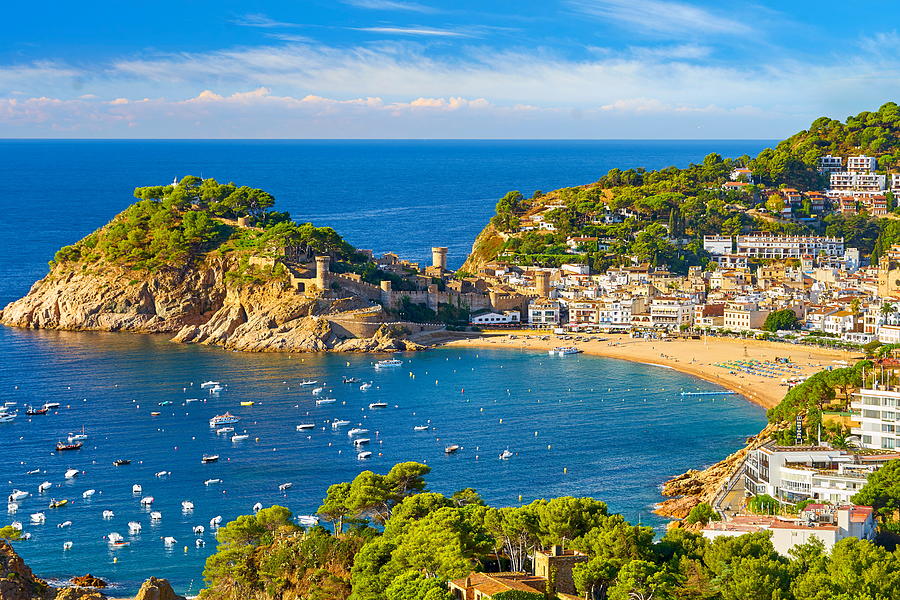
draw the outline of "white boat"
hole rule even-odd
[[[215,433],[217,434],[221,434],[230,433],[235,431],[235,427],[221,427],[223,428],[218,428]]]
[[[358,460],[362,460],[370,458],[372,456],[372,452],[370,451],[362,451],[357,454],[357,456]]]
[[[207,464],[216,462],[219,460],[220,456],[216,454],[212,455],[208,455],[204,454],[201,459],[202,464]]]
[[[28,492],[16,489],[14,489],[8,497],[9,501],[14,502],[27,498],[31,494]]]
[[[460,445],[453,444],[446,447],[445,448],[445,453],[447,454],[451,454],[455,453],[461,449]]]
[[[209,479],[204,481],[204,485],[208,486],[222,483],[222,479],[216,478],[212,478],[214,479]]]
[[[319,382],[316,381],[318,380],[303,380],[298,384],[301,386],[307,386],[314,385]]]
[[[7,510],[8,514],[15,514],[18,510],[18,504],[11,502],[7,504]]]
[[[72,526],[72,522],[71,520],[67,520],[57,525],[58,528],[66,528]]]
[[[348,437],[352,437],[353,436],[358,435],[369,432],[369,430],[364,428],[352,428],[354,429],[350,429],[347,433]]]
[[[171,472],[167,471],[161,471],[154,474],[158,478],[168,477],[167,476],[171,475]]]
[[[224,390],[224,387],[220,385],[217,385],[210,388],[209,389],[209,393],[212,394],[217,394]]]
[[[301,424],[296,426],[296,430],[299,431],[310,430],[315,428],[315,424]]]
[[[414,426],[414,431],[425,431],[429,430],[429,426],[425,425],[421,425],[419,426]]]
[[[166,547],[170,547],[174,546],[177,542],[177,541],[174,537],[168,536],[164,538],[164,543]]]
[[[375,368],[377,369],[402,366],[403,362],[397,359],[388,359],[384,360],[380,360],[375,363]]]
[[[38,490],[39,494],[44,492],[52,487],[52,483],[48,481],[45,481],[38,486]]]
[[[154,497],[150,496],[146,496],[148,497],[145,497],[140,500],[140,504],[143,506],[148,506],[152,505],[154,501]]]
[[[88,499],[92,497],[96,492],[97,491],[93,489],[89,489],[84,492],[83,492],[82,496],[84,499]]]
[[[111,510],[104,510],[102,513],[102,518],[106,520],[112,519],[114,516],[114,512]]]
[[[333,421],[331,425],[333,429],[337,429],[340,427],[345,426],[350,424],[350,421],[346,420],[339,419],[334,421]]]
[[[210,419],[209,424],[211,428],[216,428],[222,425],[225,425],[237,423],[240,421],[240,417],[233,415],[229,412],[227,412],[222,415],[217,415]]]
[[[320,399],[316,400],[316,404],[319,405],[331,404],[336,402],[336,398],[322,398],[324,399]]]
[[[67,438],[69,442],[80,441],[88,440],[88,436],[85,432],[84,426],[81,433],[69,433]]]
[[[17,414],[18,413],[0,413],[0,423],[7,423],[11,422],[16,418]]]
[[[200,384],[200,388],[203,389],[207,389],[215,387],[220,385],[220,382],[216,381],[207,381]]]
[[[354,445],[358,446],[357,447],[361,445],[370,443],[370,438],[358,438],[354,440],[353,441]]]
[[[197,398],[187,398],[186,400],[185,398],[185,403],[190,403],[197,402],[200,400]]]
[[[27,475],[38,474],[42,471],[38,468],[39,469],[34,469],[26,472]]]
[[[153,521],[159,521],[163,518],[161,512],[157,511],[152,511],[150,514],[150,519]]]
[[[300,515],[295,518],[299,524],[305,527],[310,527],[318,525],[319,521],[318,517],[311,515]]]
[[[500,453],[499,458],[501,460],[506,460],[512,457],[513,453],[507,449]]]
[[[73,546],[73,543],[70,541],[65,541],[63,545],[63,550],[66,551],[70,550]]]
[[[219,527],[224,517],[220,516],[215,516],[217,517],[212,518],[209,523],[211,527],[215,528]]]
[[[563,356],[577,354],[583,352],[575,347],[556,347],[548,351],[549,356]]]
[[[385,402],[374,402],[369,404],[369,408],[372,409],[381,408],[385,408],[389,405]]]
[[[366,391],[372,387],[372,383],[368,382],[361,384],[360,389],[362,391]]]
[[[233,442],[238,442],[243,441],[249,439],[250,436],[247,434],[241,434],[237,435],[233,435],[230,440]]]
[[[15,401],[6,401],[8,402],[4,402],[4,408],[5,406],[8,410],[9,407],[16,406],[18,403]]]
[[[317,387],[312,390],[312,394],[314,395],[318,395],[324,391],[324,387]]]
[[[65,473],[65,475],[64,475],[66,479],[72,479],[76,477],[81,472],[76,469],[68,469]]]
[[[196,525],[198,526],[194,526],[192,530],[195,535],[203,535],[205,531],[205,528],[201,525]]]
[[[254,513],[258,513],[263,507],[262,503],[258,502],[253,505],[252,509]]]
[[[42,408],[50,410],[51,409],[56,409],[60,408],[60,403],[56,402],[49,402],[44,404]]]
[[[199,538],[195,540],[195,547],[199,549],[200,548],[205,546],[205,542],[203,539],[199,539]]]
[[[142,531],[142,527],[141,523],[134,521],[128,522],[129,533],[133,535],[138,534]]]
[[[107,535],[107,539],[109,544],[117,544],[123,542],[124,538],[118,532],[112,532]]]
[[[45,515],[42,511],[37,513],[30,514],[30,519],[33,524],[43,524],[45,521]]]
[[[186,500],[181,502],[182,510],[185,511],[190,511],[194,510],[194,506],[193,502]]]
[[[134,484],[132,487],[132,493],[136,495],[138,495],[142,493],[142,486],[139,484]]]
[[[278,487],[279,491],[284,491],[289,489],[293,486],[293,482],[285,482],[287,483],[280,484]]]

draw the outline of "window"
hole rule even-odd
[[[885,449],[894,449],[895,447],[895,440],[892,438],[882,438],[882,448]]]

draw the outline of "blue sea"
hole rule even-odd
[[[219,514],[226,521],[250,511],[255,502],[284,504],[298,514],[313,514],[328,485],[369,469],[384,472],[397,461],[414,460],[431,464],[430,488],[445,493],[473,486],[492,504],[507,505],[561,495],[593,495],[636,522],[663,525],[650,511],[660,499],[658,485],[674,474],[718,461],[759,430],[765,420],[763,410],[735,396],[684,400],[679,392],[717,387],[665,368],[583,356],[561,358],[510,350],[438,350],[404,356],[400,369],[374,371],[370,356],[252,355],[169,343],[163,336],[0,329],[0,402],[25,404],[62,403],[56,412],[0,425],[0,493],[17,488],[31,493],[14,514],[0,516],[0,526],[20,520],[32,537],[16,547],[39,576],[60,580],[89,572],[115,583],[114,593],[130,594],[150,575],[169,578],[180,593],[196,593],[202,585],[202,563],[215,547],[208,521]],[[431,245],[449,246],[451,266],[459,265],[502,194],[515,188],[526,194],[594,181],[611,168],[683,166],[715,151],[725,156],[758,153],[769,141],[705,141],[0,141],[0,304],[22,296],[45,271],[54,251],[99,227],[131,202],[131,189],[193,174],[268,189],[296,219],[334,227],[356,246],[427,261]],[[228,410],[242,417],[236,428],[251,438],[237,443],[209,428],[208,418]],[[354,425],[368,428],[372,458],[360,462],[345,431]],[[81,451],[55,454],[53,445],[83,428],[89,437]],[[336,403],[319,406],[303,379],[319,380]],[[111,550],[103,536],[120,532],[131,544]],[[215,396],[198,387],[205,380],[219,380],[227,389]],[[343,375],[374,382],[369,391],[340,382]],[[205,547],[196,548],[192,526],[206,525]],[[128,536],[128,521],[144,525],[140,536]],[[29,524],[30,513],[45,512],[44,525]],[[66,507],[47,509],[50,499],[70,499]],[[220,454],[218,463],[201,464],[202,454]],[[139,506],[144,495],[156,498],[150,510]],[[449,457],[442,450],[451,443],[464,447]],[[332,430],[333,419],[348,419],[350,426]],[[297,432],[296,424],[316,423],[314,431]],[[149,510],[161,511],[163,520],[151,524]],[[40,496],[36,488],[46,480],[54,486]],[[71,467],[82,473],[68,481],[62,475]],[[116,458],[132,459],[131,466],[113,467]],[[193,512],[182,512],[183,499],[195,503]],[[507,448],[515,455],[506,462],[497,458]],[[173,548],[163,546],[166,535],[178,539]],[[384,401],[389,407],[370,410],[369,403]],[[81,497],[86,489],[98,490],[89,501]],[[415,425],[430,425],[429,432],[413,432]],[[134,483],[143,485],[142,495],[131,494]]]

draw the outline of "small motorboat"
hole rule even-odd
[[[221,427],[223,428],[218,428],[215,433],[218,435],[219,434],[223,434],[230,433],[235,431],[235,427]]]
[[[262,503],[258,502],[253,505],[252,509],[254,513],[258,513],[263,507]]]
[[[201,383],[200,387],[202,388],[200,389],[207,389],[215,387],[220,385],[220,382],[216,381],[208,381]]]
[[[30,519],[33,524],[42,524],[46,521],[45,515],[42,511],[37,513],[30,514]]]
[[[52,487],[52,483],[48,481],[45,481],[38,486],[38,493],[42,493]]]
[[[159,521],[163,518],[161,512],[157,511],[152,511],[149,516],[150,516],[151,521]]]
[[[203,539],[199,539],[199,538],[195,540],[195,547],[199,549],[200,548],[205,546],[205,542]]]
[[[454,445],[450,445],[445,448],[445,453],[447,454],[451,454],[455,453],[461,449],[460,445],[452,444]]]
[[[37,408],[28,407],[25,412],[26,416],[30,416],[45,415],[49,412],[49,408],[43,408],[35,409]]]
[[[102,513],[102,517],[104,520],[108,520],[114,518],[114,511],[110,510],[104,510]]]
[[[160,412],[156,411],[152,412],[151,411],[150,416],[156,417],[154,416],[160,416],[161,414]]]
[[[168,477],[167,476],[171,475],[171,472],[167,471],[161,471],[154,474],[158,478]]]
[[[318,395],[322,393],[324,391],[324,387],[317,387],[312,390],[312,394],[314,395]]]
[[[112,464],[117,467],[131,464],[131,460],[127,459],[116,459],[118,460],[114,460]]]
[[[315,424],[301,424],[296,426],[296,430],[299,431],[310,430],[315,428]]]
[[[58,442],[56,446],[56,452],[69,451],[80,450],[84,444],[81,441],[70,444],[63,444],[62,442]]]
[[[331,425],[333,429],[337,429],[340,427],[345,426],[350,424],[350,421],[346,420],[339,419],[334,421],[333,421]]]
[[[174,546],[177,542],[176,538],[169,536],[167,536],[163,538],[164,540],[164,544],[166,547],[170,547]]]
[[[71,520],[67,520],[67,521],[62,522],[57,525],[58,528],[65,528],[69,527],[73,524]]]
[[[222,479],[216,478],[212,478],[214,479],[209,479],[204,481],[204,485],[208,486],[222,483]]]
[[[70,541],[65,541],[63,545],[63,550],[66,551],[70,550],[73,546],[73,543]]]
[[[11,502],[9,502],[7,506],[7,510],[8,514],[15,514],[18,510],[18,504]]]
[[[285,491],[289,489],[293,486],[293,482],[285,482],[287,483],[283,483],[278,486],[279,491]]]
[[[88,439],[88,435],[86,434],[84,425],[81,433],[69,433],[67,437],[69,442],[78,441],[83,441]]]
[[[364,460],[369,458],[373,455],[371,451],[362,451],[357,454],[357,459],[360,460]]]
[[[344,384],[348,384],[359,383],[361,380],[355,377],[349,377],[345,376],[341,379]]]
[[[369,432],[369,430],[364,428],[352,428],[354,429],[350,429],[347,433],[348,437],[352,437],[353,436],[358,435]]]
[[[60,408],[60,403],[58,402],[48,402],[44,404],[42,408],[49,410],[53,409],[57,409]]]
[[[68,469],[65,473],[64,477],[67,479],[73,479],[79,475],[80,471],[76,469]]]
[[[309,386],[314,385],[319,382],[316,381],[318,380],[303,380],[298,384],[301,386]]]
[[[219,460],[220,456],[216,454],[217,455],[208,455],[204,454],[201,459],[202,464],[206,464],[216,462]]]
[[[216,428],[222,425],[226,425],[238,423],[240,421],[240,417],[233,415],[229,412],[227,412],[222,415],[217,415],[210,419],[209,424],[211,428]]]
[[[318,525],[319,521],[318,517],[311,515],[300,515],[296,517],[297,522],[302,526],[307,527],[312,527]]]
[[[124,543],[124,539],[120,534],[115,532],[111,532],[106,536],[109,544],[113,545],[120,544]]]
[[[151,496],[146,496],[148,497],[145,497],[140,500],[140,504],[143,506],[148,506],[152,505],[155,499]]]
[[[0,423],[9,423],[13,421],[17,417],[17,413],[0,412]]]
[[[49,505],[49,509],[54,509],[62,507],[68,504],[68,500],[67,499],[63,499],[61,500],[52,500]]]
[[[369,404],[369,408],[371,409],[382,408],[386,408],[389,404],[385,402],[374,402]]]
[[[358,438],[353,440],[354,445],[359,446],[365,444],[367,444],[371,442],[370,438]]]
[[[13,489],[10,495],[8,497],[9,502],[16,502],[24,499],[31,495],[29,494],[31,493],[17,489]]]
[[[220,385],[216,385],[210,388],[209,389],[209,393],[213,395],[219,394],[220,392],[224,390],[224,387]]]
[[[173,404],[173,402],[169,400],[165,400],[167,401],[162,401],[158,403],[158,406],[164,407],[162,406],[168,406]]]
[[[185,403],[190,403],[197,402],[200,400],[197,398],[187,398],[186,400],[185,398]]]
[[[501,460],[507,460],[513,456],[513,453],[507,449],[500,453],[499,458]]]
[[[316,400],[316,404],[319,405],[331,404],[336,402],[336,398],[322,398],[324,399],[320,399]]]
[[[38,474],[42,471],[38,468],[36,469],[30,470],[25,473],[28,475]]]
[[[132,493],[136,495],[138,495],[142,493],[142,486],[139,484],[134,484],[132,487]]]
[[[359,389],[362,391],[366,391],[368,390],[372,387],[372,383],[370,382],[366,382],[361,385]]]
[[[205,531],[205,530],[204,526],[200,525],[196,525],[198,526],[194,526],[192,530],[195,535],[203,535]]]
[[[253,401],[242,401],[241,400],[240,405],[246,407],[250,407],[254,406],[255,402]]]
[[[215,528],[219,527],[223,519],[223,517],[219,515],[220,516],[216,516],[210,520],[209,525],[214,528]]]
[[[139,534],[142,530],[142,524],[136,521],[132,521],[128,523],[129,533],[133,535]]]
[[[88,499],[95,495],[96,491],[97,490],[91,489],[89,489],[84,492],[83,492],[82,496],[84,499]]]
[[[190,511],[194,510],[194,503],[190,501],[186,500],[181,502],[182,510],[185,511]]]
[[[414,426],[413,430],[416,431],[425,431],[429,430],[430,427],[426,425],[422,425],[418,426]]]
[[[402,366],[403,362],[397,359],[389,359],[385,360],[380,360],[375,363],[375,368],[378,369]]]
[[[241,434],[237,435],[233,435],[231,438],[231,442],[238,442],[243,441],[249,439],[249,435],[247,434]]]

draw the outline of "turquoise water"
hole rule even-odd
[[[664,368],[582,356],[551,360],[546,355],[507,350],[437,350],[405,357],[403,368],[375,373],[369,356],[251,355],[171,344],[164,337],[115,334],[39,332],[0,328],[0,402],[25,404],[62,403],[58,413],[0,425],[0,493],[16,487],[32,493],[15,515],[1,515],[0,524],[21,520],[33,538],[16,546],[37,574],[53,579],[90,572],[116,583],[116,593],[129,594],[149,575],[168,577],[182,594],[199,590],[203,562],[216,544],[207,531],[205,548],[195,549],[192,526],[249,512],[255,502],[284,504],[298,514],[314,513],[328,484],[350,479],[365,467],[384,472],[398,461],[415,460],[431,464],[430,487],[445,494],[470,485],[498,506],[565,494],[597,496],[634,521],[662,525],[649,511],[659,499],[658,486],[673,474],[717,461],[762,427],[764,411],[736,397],[682,401],[680,390],[716,387]],[[204,142],[0,141],[0,305],[25,294],[59,246],[78,240],[129,204],[132,187],[165,182],[190,173],[266,188],[297,218],[334,226],[354,244],[425,260],[432,245],[449,245],[451,265],[459,265],[498,197],[512,188],[530,192],[593,181],[611,168],[682,166],[712,151],[731,156],[756,153],[767,144],[759,141],[455,142]],[[340,417],[371,428],[373,459],[359,462],[344,432],[333,432],[326,421]],[[236,444],[211,432],[207,420],[227,409],[237,414],[252,439]],[[296,386],[304,377],[327,381],[339,403],[317,408],[309,390]],[[127,537],[127,522],[141,521],[144,531],[126,547],[110,551],[103,537],[114,531]],[[90,437],[81,451],[55,455],[54,444],[84,426]],[[139,482],[164,517],[154,526],[130,489]],[[210,378],[228,385],[227,391],[214,398],[195,388]],[[368,393],[339,382],[343,374],[375,382]],[[45,525],[29,525],[29,515],[40,510],[48,515]],[[319,430],[298,434],[295,425],[314,420]],[[47,510],[50,498],[72,500],[65,508]],[[204,452],[221,454],[218,464],[200,464]],[[62,476],[70,466],[85,472],[70,482]],[[412,428],[430,420],[435,430],[417,434]],[[453,442],[465,449],[448,457],[442,449]],[[41,497],[35,493],[43,480],[55,486]],[[181,500],[194,501],[193,514],[182,514]],[[507,462],[497,458],[507,446],[516,455]],[[387,401],[389,409],[369,410],[372,401]],[[116,458],[132,458],[130,466],[112,467]],[[179,540],[173,549],[164,548],[164,535]],[[80,496],[87,488],[100,491],[89,501]],[[209,478],[222,478],[221,486],[202,485]],[[276,486],[287,481],[295,485],[284,494]],[[101,518],[103,509],[116,513],[110,521]]]

